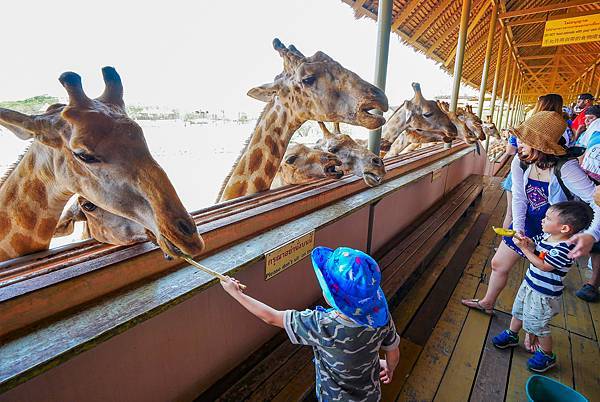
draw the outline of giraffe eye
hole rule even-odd
[[[332,147],[327,150],[331,153],[335,153],[334,154],[338,152],[341,149],[338,147]]]
[[[423,117],[424,117],[428,118],[432,116],[434,114],[431,112],[426,112],[428,113],[423,113]]]
[[[302,78],[302,83],[309,86],[313,84],[316,80],[316,77],[314,76],[310,76],[303,79]]]
[[[286,164],[294,164],[298,157],[297,155],[290,155],[285,161]]]
[[[90,212],[94,211],[97,207],[96,205],[88,201],[86,201],[81,205],[83,209],[89,212]]]
[[[85,163],[96,163],[100,162],[100,160],[94,156],[83,152],[73,152],[73,155],[77,158]]]

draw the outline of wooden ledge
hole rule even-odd
[[[0,393],[5,391],[87,350],[181,302],[216,283],[215,279],[185,264],[178,269],[128,290],[110,296],[81,311],[72,313],[56,321],[26,331],[19,331],[17,338],[14,332],[0,348]],[[272,230],[267,230],[251,239],[215,253],[200,262],[221,273],[231,275],[262,258],[265,252],[311,230],[324,227],[396,191],[407,184],[414,182],[445,166],[449,165],[472,152],[471,148],[464,147],[450,155],[414,172],[392,179],[377,187],[360,192]],[[10,316],[8,322],[1,318],[3,323],[18,329],[24,325],[23,316],[34,317],[37,310],[35,304],[24,303],[11,305],[19,313]],[[43,290],[52,291],[47,300],[39,297],[33,301],[47,309],[56,302],[51,298],[63,294],[70,295],[77,289],[61,288],[74,281],[68,281]],[[150,267],[143,256],[127,261],[126,268],[130,271],[146,270]],[[97,270],[94,274],[102,274],[108,270]],[[1,310],[4,315],[8,310]]]

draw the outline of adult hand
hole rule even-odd
[[[570,244],[574,244],[575,246],[569,254],[569,257],[575,259],[589,254],[593,246],[596,241],[592,235],[585,233],[577,233],[569,238],[567,241]]]
[[[524,236],[519,236],[515,235],[513,239],[514,244],[520,248],[522,250],[527,250],[532,251],[535,249],[535,245],[531,239],[523,235]]]

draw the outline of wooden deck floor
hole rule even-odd
[[[449,300],[439,307],[441,312],[428,336],[424,337],[415,328],[422,328],[430,320],[437,318],[422,306],[435,305],[436,287],[444,276],[444,271],[451,268],[450,260],[469,233],[478,213],[490,215],[488,226],[501,226],[506,204],[506,198],[500,186],[500,178],[488,178],[482,201],[474,214],[461,222],[456,234],[438,255],[429,269],[419,280],[393,312],[397,329],[402,336],[401,347],[401,361],[392,384],[383,387],[383,401],[526,401],[524,385],[531,373],[526,369],[526,361],[530,355],[521,347],[510,350],[496,350],[491,343],[491,338],[508,325],[513,300],[527,267],[524,261],[512,270],[507,288],[502,292],[493,317],[463,307],[460,303],[461,298],[479,297],[484,294],[491,269],[490,262],[499,239],[490,229],[485,231],[455,287]],[[574,296],[588,272],[585,268],[574,268],[567,277],[562,313],[552,321],[553,338],[559,365],[545,374],[576,389],[593,401],[600,401],[600,304],[587,304]]]

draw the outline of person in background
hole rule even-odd
[[[386,384],[391,382],[395,368],[399,361],[399,337],[390,314],[385,296],[380,286],[381,272],[375,260],[363,252],[346,247],[339,247],[335,251],[325,247],[316,247],[311,254],[314,271],[326,302],[333,308],[327,310],[319,306],[314,310],[276,310],[244,294],[235,279],[229,278],[221,283],[226,292],[253,314],[268,324],[284,328],[291,342],[313,347],[316,372],[316,393],[319,401],[379,401],[381,397],[380,381]],[[380,359],[379,354],[381,348],[386,358]]]
[[[579,113],[572,123],[571,126],[574,136],[574,140],[577,140],[582,133],[586,130],[585,121],[585,115],[587,108],[593,105],[594,99],[593,95],[588,93],[584,93],[579,95],[577,100],[576,107],[579,111]]]
[[[580,137],[577,144],[586,148],[581,162],[581,166],[588,176],[596,185],[600,184],[600,105],[592,105],[585,110],[584,122],[587,129]],[[592,272],[591,278],[576,292],[577,297],[588,302],[595,302],[600,300],[600,293],[597,288],[600,286],[600,243],[595,243],[590,253]]]

